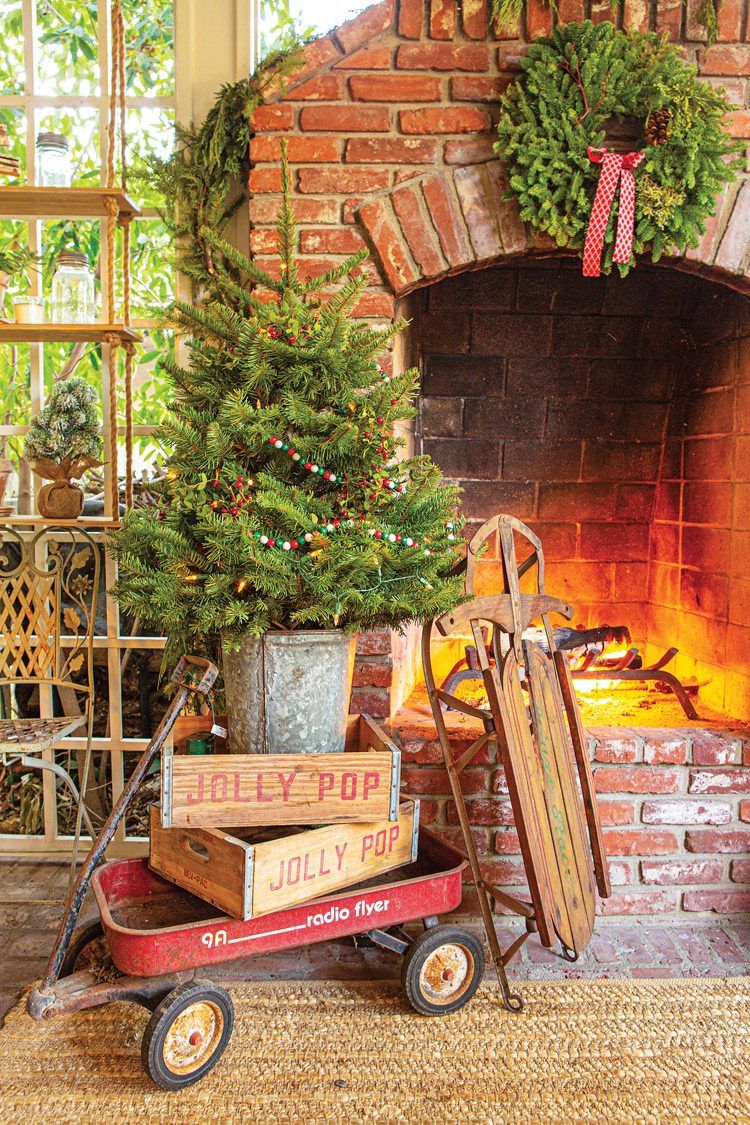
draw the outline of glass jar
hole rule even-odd
[[[36,149],[36,180],[37,186],[53,187],[71,187],[72,170],[69,141],[65,135],[47,132],[38,134]]]
[[[56,268],[52,283],[52,321],[59,323],[92,323],[96,317],[94,280],[87,257],[84,253],[65,249],[58,254]]]

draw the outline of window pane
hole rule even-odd
[[[99,186],[101,179],[99,112],[93,108],[54,108],[42,109],[37,116],[37,132],[52,132],[64,134],[69,141],[72,170],[72,182],[74,186]]]
[[[135,201],[144,206],[162,206],[163,198],[156,190],[149,172],[149,159],[153,155],[166,160],[173,151],[175,142],[174,123],[175,118],[174,111],[160,108],[129,109],[126,116],[129,170],[129,191]]]
[[[163,360],[173,357],[173,333],[163,330],[142,330],[144,342],[137,354],[133,380],[133,417],[134,425],[158,426],[165,418],[168,404],[174,396],[173,387],[162,366]],[[157,461],[162,461],[164,454],[151,437],[145,437],[134,443],[134,461],[139,457],[152,476]],[[136,445],[140,451],[136,454]]]
[[[4,344],[0,346],[0,425],[27,425],[30,419],[30,345],[20,344]],[[15,437],[5,439],[0,436],[0,458],[8,456],[15,460],[13,454],[15,447],[19,446],[22,439]],[[7,442],[6,448],[3,452],[3,445]]]
[[[99,79],[97,28],[97,0],[55,0],[54,4],[41,0],[37,5],[39,62],[37,80],[37,92],[58,95],[70,93],[82,96],[99,94]]]
[[[107,751],[94,749],[86,782],[85,804],[95,831],[100,830],[112,807],[111,790],[111,754]],[[57,781],[57,831],[61,837],[72,837],[75,831],[77,815],[77,807],[67,786]],[[63,748],[55,750],[55,761],[68,771],[80,792],[82,778],[86,775],[86,750],[82,748],[76,750]],[[81,824],[81,839],[89,839],[85,823]]]
[[[141,219],[132,222],[130,231],[131,319],[161,317],[174,298],[174,257],[171,239],[163,223],[158,219]],[[119,264],[122,259],[122,230],[117,231],[118,270],[116,276],[117,308],[121,308],[123,293],[123,280]]]
[[[97,317],[101,317],[101,269],[100,265],[101,231],[102,224],[97,220],[76,220],[50,220],[42,223],[42,238],[43,280],[47,319],[52,320],[51,296],[53,279],[57,264],[57,260],[61,251],[74,250],[82,252],[87,256],[90,268],[94,275],[95,298],[97,307]]]
[[[83,378],[96,392],[98,400],[101,401],[101,345],[92,343],[78,345],[61,342],[50,342],[44,344],[44,387],[45,399],[49,397],[55,383],[65,370],[67,376],[74,374]]]
[[[22,14],[22,0],[0,0],[0,24],[2,31],[0,38],[0,94],[20,94],[24,92],[23,37]]]
[[[155,482],[162,480],[164,475],[163,465],[165,455],[161,445],[152,436],[135,436],[133,443],[133,457],[135,481],[134,492],[136,506],[152,506],[162,502],[161,497],[157,492]],[[147,630],[142,626],[141,631],[144,636],[161,636],[161,630]],[[150,406],[155,407],[150,413],[164,414],[161,403],[154,403],[152,398]]]
[[[27,770],[17,766],[0,766],[0,834],[44,835],[42,781],[39,771]]]
[[[261,0],[260,11],[260,51],[262,58],[271,51],[288,45],[293,27],[303,35],[322,35],[352,18],[371,5],[363,0],[330,0],[324,5],[318,0]]]
[[[24,270],[13,273],[8,269],[7,291],[3,299],[0,293],[0,316],[13,321],[13,297],[17,295],[28,294],[39,280],[38,267],[33,263]],[[27,250],[30,245],[28,224],[22,220],[0,219],[0,254],[11,254],[16,250]],[[3,259],[7,266],[11,264],[7,259]],[[0,260],[0,269],[4,268]]]
[[[125,0],[122,5],[125,25],[126,67],[126,89],[128,94],[144,96],[171,96],[174,92],[174,17],[172,0],[150,0],[145,4],[140,0]]]

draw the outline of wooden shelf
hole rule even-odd
[[[141,343],[142,337],[134,329],[125,327],[121,324],[92,323],[88,324],[58,324],[54,323],[18,324],[11,322],[1,322],[0,327],[0,344],[21,342],[32,343],[59,342],[104,342],[106,336],[113,335],[118,337],[121,342],[130,341],[134,343]]]
[[[19,218],[36,216],[56,218],[87,217],[92,218],[107,217],[106,198],[113,198],[118,206],[118,223],[122,225],[141,215],[141,210],[122,189],[68,187],[0,186],[0,214],[5,217]]]
[[[98,528],[115,528],[120,526],[120,520],[105,516],[82,516],[77,519],[52,519],[38,515],[10,515],[8,516],[0,516],[0,526],[47,526],[74,527],[78,526]]]

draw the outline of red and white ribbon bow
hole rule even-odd
[[[601,163],[602,167],[585,240],[583,260],[583,276],[599,277],[602,248],[615,193],[619,181],[620,191],[615,246],[612,260],[617,263],[627,263],[631,257],[634,225],[635,195],[635,182],[633,171],[644,158],[644,152],[618,153],[587,147],[588,157],[594,163]]]

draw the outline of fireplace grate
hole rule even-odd
[[[567,653],[573,679],[582,681],[655,682],[661,684],[675,695],[688,719],[699,722],[699,717],[684,685],[675,674],[665,669],[679,651],[674,647],[669,647],[657,661],[645,667],[638,648],[631,645],[630,630],[625,626],[605,626],[589,629],[556,628],[554,632],[556,646]],[[475,645],[467,644],[464,650],[465,656],[453,666],[440,688],[444,693],[453,694],[461,683],[473,680],[483,681]],[[542,629],[530,629],[523,635],[546,649],[546,639]],[[488,654],[494,653],[493,641],[485,627],[482,634]],[[626,651],[611,652],[609,645],[628,645]],[[443,709],[450,709],[443,703]]]

